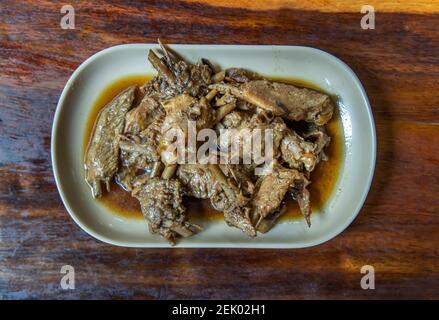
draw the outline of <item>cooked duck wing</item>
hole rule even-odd
[[[127,112],[131,109],[135,97],[136,87],[133,86],[128,88],[111,101],[108,105],[104,107],[98,116],[86,154],[84,164],[86,180],[91,188],[94,197],[99,197],[102,193],[101,186],[101,182],[104,182],[109,190],[109,183],[117,171],[119,161],[118,157],[119,151],[119,136],[124,128],[125,116]]]
[[[281,116],[294,121],[306,120],[305,121],[322,125],[328,122],[332,116],[334,106],[329,96],[311,89],[297,87],[292,85],[262,80],[254,80],[236,86],[219,82],[208,87],[223,92],[230,92],[237,97],[257,106],[262,109],[269,111],[275,116]]]
[[[262,177],[260,181],[258,190],[252,202],[253,204],[255,215],[264,218],[278,209],[282,202],[291,185],[293,185],[295,180],[296,179],[300,178],[300,173],[295,170],[286,169],[277,167],[279,168],[274,168],[272,172]]]
[[[252,201],[254,221],[258,221],[258,223],[271,215],[276,215],[282,207],[282,203],[284,200],[286,194],[290,191],[298,202],[303,214],[309,224],[310,209],[309,200],[309,194],[306,188],[309,182],[304,176],[303,174],[296,170],[284,168],[278,165],[274,165],[272,172],[260,178],[261,179],[258,183],[259,187]]]
[[[304,178],[300,179],[297,179],[291,189],[291,193],[293,200],[297,201],[298,204],[303,216],[304,216],[307,223],[310,228],[311,224],[311,213],[310,194],[306,187],[309,183],[309,181]]]
[[[145,218],[149,222],[150,230],[154,233],[158,233],[175,246],[177,236],[188,237],[199,231],[200,227],[196,225],[189,223],[186,215],[184,206],[182,204],[183,187],[179,180],[175,179],[163,179],[155,177],[155,178],[146,179],[145,183],[134,189],[133,194],[140,202],[142,212]]]

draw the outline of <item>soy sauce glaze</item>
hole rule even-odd
[[[327,201],[335,190],[340,170],[343,164],[344,152],[344,139],[343,128],[340,115],[337,106],[333,117],[326,126],[328,134],[331,138],[331,142],[325,151],[328,156],[329,160],[320,162],[312,173],[310,179],[312,183],[308,187],[313,212],[320,211],[323,209]],[[132,85],[136,85],[140,86],[151,79],[152,75],[129,75],[121,78],[108,85],[99,96],[92,107],[84,135],[83,149],[85,154],[88,143],[92,133],[95,121],[101,109],[123,90]],[[111,211],[116,214],[123,217],[133,219],[143,219],[138,200],[134,198],[127,192],[113,181],[111,184],[111,192],[106,192],[98,200]],[[193,220],[204,221],[209,221],[222,219],[222,213],[215,210],[211,207],[209,200],[204,200],[189,198],[185,198],[185,205],[188,212]],[[280,219],[281,222],[290,221],[303,218],[297,204],[288,196],[286,213]],[[311,83],[295,79],[277,78],[271,78],[271,80],[293,84],[297,86],[309,88],[324,92],[322,89]],[[336,107],[338,102],[333,98]]]

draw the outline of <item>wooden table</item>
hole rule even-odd
[[[305,2],[257,1],[178,1],[164,0],[141,4],[133,1],[130,6],[115,0],[112,5],[99,2],[69,1],[76,10],[75,30],[60,29],[62,2],[1,0],[0,8],[0,298],[160,298],[243,298],[298,299],[321,298],[439,298],[439,225],[439,3],[435,1],[410,1],[394,4],[390,1],[365,1],[376,8],[376,30],[363,30],[360,26],[362,1],[312,1],[312,5]],[[320,246],[299,250],[171,249],[129,249],[110,246],[93,239],[74,224],[61,203],[52,174],[50,154],[50,131],[57,101],[68,78],[82,61],[99,50],[118,44],[140,42],[154,42],[161,36],[167,43],[252,44],[302,45],[320,48],[341,58],[357,73],[368,93],[375,117],[378,139],[377,167],[371,191],[359,216],[349,228],[336,238]],[[76,274],[75,290],[62,290],[60,268],[66,264],[74,266]],[[375,290],[361,290],[362,265],[373,265],[376,273]]]

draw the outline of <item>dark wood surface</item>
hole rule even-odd
[[[380,1],[377,5],[376,30],[361,30],[360,2],[339,0],[336,6],[322,6],[335,1],[291,2],[268,1],[258,6],[257,1],[209,1],[205,3],[162,0],[149,3],[133,1],[90,2],[70,1],[76,10],[76,30],[61,30],[60,25],[62,2],[0,0],[0,298],[160,298],[272,298],[288,299],[327,298],[439,298],[439,225],[439,2],[414,1],[399,6],[389,1]],[[159,36],[169,43],[306,45],[326,50],[348,63],[363,82],[373,107],[378,137],[377,167],[371,191],[359,216],[345,232],[323,245],[301,250],[169,249],[131,249],[115,247],[101,243],[87,235],[70,219],[60,200],[51,170],[50,147],[51,124],[58,99],[68,78],[82,61],[99,50],[122,43],[155,42]],[[360,288],[360,267],[367,264],[373,265],[376,272],[376,289],[365,291]],[[76,273],[76,290],[62,290],[60,286],[60,268],[66,264],[74,265]]]

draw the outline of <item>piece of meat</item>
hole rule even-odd
[[[222,83],[211,84],[209,88],[217,90],[221,92],[230,92],[238,98],[253,104],[262,109],[269,111],[275,116],[281,116],[294,121],[299,121],[303,120],[320,125],[327,123],[331,118],[333,113],[334,107],[330,97],[327,95],[308,88],[300,88],[293,85],[262,80],[254,80],[236,86]]]
[[[138,169],[132,166],[132,167],[125,166],[121,166],[118,171],[115,178],[116,183],[121,186],[124,190],[129,191],[133,190],[132,189],[132,180],[136,177]]]
[[[210,128],[215,122],[215,113],[208,103],[202,99],[198,100],[187,94],[182,94],[171,99],[163,101],[162,104],[166,113],[166,117],[164,125],[165,128],[170,127],[186,128],[188,120],[196,121],[197,129]]]
[[[298,201],[299,205],[306,220],[309,224],[309,217],[311,213],[309,203],[309,194],[306,188],[309,182],[304,176],[303,174],[296,170],[284,168],[274,163],[270,173],[260,178],[257,191],[252,201],[253,209],[253,218],[257,225],[258,226],[262,220],[273,214],[276,214],[282,207],[285,196],[289,191],[294,195],[294,199]]]
[[[165,112],[160,104],[153,98],[145,96],[138,106],[129,111],[126,116],[124,131],[119,144],[120,150],[120,160],[121,166],[116,176],[116,180],[126,191],[132,191],[132,184],[139,172],[148,172],[158,165],[160,158],[157,150],[160,139],[160,126],[164,119]]]
[[[128,112],[126,116],[125,123],[124,134],[138,134],[152,124],[158,119],[164,116],[164,111],[161,105],[153,98],[149,96],[144,96],[139,105],[134,108]]]
[[[271,119],[264,113],[253,114],[251,111],[235,110],[224,117],[220,124],[217,127],[217,131],[224,129],[237,129],[237,131],[222,132],[226,137],[228,134],[228,139],[221,140],[220,151],[228,155],[231,159],[238,157],[243,158],[245,152],[251,152],[245,154],[252,156],[253,161],[256,161],[258,156],[264,156],[265,154],[265,134],[266,130],[272,130],[272,137],[273,157],[277,158],[280,154],[279,149],[282,139],[287,131],[287,127],[282,118],[278,117]],[[244,148],[244,141],[259,133],[254,129],[260,129],[261,139],[260,149],[261,153],[260,155],[254,153],[256,145],[251,145],[251,150]],[[254,137],[253,142],[257,141]]]
[[[286,208],[288,208],[282,202],[280,208],[269,215],[265,218],[260,220],[257,226],[257,231],[263,233],[267,233],[276,223],[281,216],[286,212]]]
[[[160,142],[159,151],[163,163],[167,165],[174,164],[177,160],[178,155],[177,150],[168,147],[173,146],[179,136],[182,141],[186,141],[189,133],[189,121],[195,122],[195,130],[197,131],[205,128],[209,128],[215,123],[216,119],[215,109],[214,111],[205,99],[198,100],[188,94],[182,94],[171,99],[163,101],[162,104],[165,110],[166,114],[161,130],[161,134],[162,138]]]
[[[223,212],[225,222],[230,226],[238,228],[248,235],[252,237],[256,236],[256,231],[252,224],[250,216],[251,210],[249,203],[249,198],[243,196],[239,188],[231,181],[227,179],[227,178],[221,170],[218,165],[212,164],[208,164],[209,170],[214,179],[218,182],[217,186],[210,199],[213,207],[217,210]]]
[[[304,138],[314,143],[315,147],[314,152],[317,156],[318,162],[321,160],[326,161],[328,160],[328,158],[324,151],[324,150],[329,144],[331,140],[326,131],[325,126],[310,125],[307,131],[303,135]]]
[[[255,236],[255,231],[251,223],[250,216],[250,207],[247,205],[250,200],[241,194],[241,190],[228,180],[218,166],[214,165],[203,165],[199,164],[193,165],[186,164],[178,166],[177,175],[185,187],[187,195],[202,199],[206,199],[210,198],[213,207],[217,210],[223,212],[226,223],[231,226],[237,227],[250,236]]]
[[[280,145],[281,155],[282,160],[288,164],[290,168],[298,169],[300,172],[304,169],[309,172],[313,171],[318,161],[318,158],[315,144],[304,139],[293,130],[288,130],[288,132],[283,138]]]
[[[120,186],[126,191],[131,191],[134,189],[136,182],[145,178],[146,177],[151,177],[158,176],[153,173],[155,167],[157,163],[147,163],[146,166],[140,169],[133,165],[127,166],[120,166],[115,178],[116,183]]]
[[[140,169],[144,168],[150,163],[159,161],[160,157],[158,149],[161,138],[161,126],[164,120],[164,116],[160,116],[144,130],[137,134],[130,134],[128,133],[122,136],[119,146],[121,150],[121,161],[124,166],[134,166]]]
[[[131,108],[136,95],[136,87],[134,86],[126,89],[105,106],[99,114],[87,150],[84,163],[86,181],[91,188],[93,197],[98,197],[102,195],[101,182],[105,183],[109,192],[109,183],[118,170],[119,158],[118,160],[119,150],[119,145],[120,135],[124,127],[125,117],[127,113]]]
[[[259,186],[256,194],[252,202],[255,216],[264,218],[279,208],[286,194],[296,179],[300,179],[301,175],[297,170],[286,169],[281,167],[275,167],[272,172],[260,178],[261,180],[258,184]]]
[[[247,121],[247,123],[252,116],[252,113],[247,111],[237,110],[235,110],[225,116],[217,127],[222,129],[226,129],[239,128],[243,123]]]
[[[185,93],[195,97],[205,95],[209,91],[208,86],[211,82],[212,71],[209,65],[202,62],[196,65],[190,64],[184,61],[175,54],[163,47],[162,47],[164,54],[161,59],[151,49],[147,58],[158,72],[158,76],[153,79],[148,85],[142,87],[142,91],[152,95],[157,96],[161,99],[168,99]]]
[[[291,190],[291,195],[293,199],[293,200],[297,201],[298,204],[302,214],[304,217],[309,227],[311,226],[311,213],[310,194],[308,190],[306,188],[309,183],[309,181],[305,179],[297,179],[299,180],[295,180],[295,183]]]
[[[227,104],[236,102],[237,99],[231,94],[227,93],[219,97],[215,100],[214,104],[216,107],[220,107]],[[212,89],[215,90],[216,92],[216,89]]]
[[[139,200],[142,212],[149,224],[150,230],[154,233],[158,233],[175,246],[177,235],[185,237],[189,237],[200,230],[199,226],[189,223],[182,203],[183,187],[179,180],[175,179],[163,179],[155,177],[148,179],[142,184],[133,190],[133,196]]]
[[[245,69],[239,68],[230,68],[225,70],[225,79],[228,81],[232,82],[243,83],[248,82],[259,77],[258,76],[257,74],[251,71]]]
[[[158,161],[160,157],[157,150],[161,137],[161,126],[164,120],[165,112],[162,106],[154,99],[146,95],[137,106],[127,113],[125,122],[125,126],[119,146],[121,150],[120,159],[123,166],[130,167],[134,167],[138,169],[144,169],[154,162]]]
[[[178,177],[185,187],[187,195],[200,199],[207,199],[211,197],[213,193],[216,188],[217,183],[210,172],[207,165],[199,164],[183,164],[178,166],[177,173]]]
[[[244,196],[250,198],[253,194],[255,190],[255,185],[256,179],[254,174],[255,166],[254,164],[247,165],[241,164],[220,164],[219,166],[221,170],[224,174],[229,180],[233,180],[236,185],[241,191]]]

